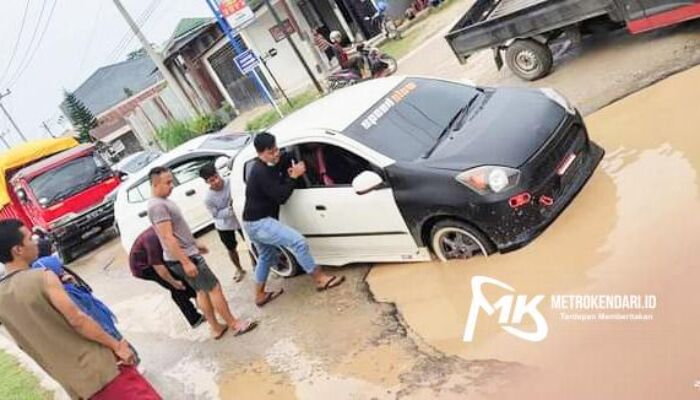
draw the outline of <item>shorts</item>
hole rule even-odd
[[[192,278],[186,274],[182,265],[180,262],[166,261],[165,263],[168,268],[177,275],[182,277],[196,292],[211,292],[219,283],[218,279],[210,269],[201,255],[189,256],[190,259],[195,265],[198,271],[197,277]]]
[[[228,251],[236,251],[238,243],[236,236],[237,231],[243,238],[243,232],[240,228],[236,230],[217,230],[222,243],[224,244]]]
[[[150,384],[137,370],[135,366],[120,366],[119,369],[120,372],[118,376],[90,398],[92,400],[158,400],[162,399],[160,396]]]

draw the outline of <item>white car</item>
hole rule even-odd
[[[130,155],[124,158],[112,167],[114,170],[118,171],[127,176],[135,173],[142,169],[163,154],[161,152],[153,150],[143,150]]]
[[[170,168],[174,176],[175,186],[170,198],[180,206],[187,222],[195,233],[213,224],[213,219],[204,205],[204,195],[207,189],[206,183],[199,176],[199,168],[208,163],[214,163],[224,177],[228,175],[230,160],[251,138],[246,134],[212,134],[201,136],[191,140],[162,155],[133,175],[119,187],[116,197],[114,210],[116,223],[124,249],[129,252],[135,240],[150,224],[147,214],[147,203],[151,196],[151,189],[148,173],[153,167],[162,166]]]
[[[280,220],[296,229],[306,237],[314,256],[320,264],[336,266],[360,262],[400,262],[430,260],[432,251],[439,260],[463,259],[514,250],[527,244],[545,230],[573,199],[594,171],[603,155],[603,150],[589,139],[581,115],[560,95],[551,89],[491,88],[438,79],[415,77],[391,77],[373,80],[334,92],[283,119],[268,131],[276,136],[278,148],[298,161],[305,161],[307,171],[288,200],[280,208]],[[243,215],[247,173],[256,161],[256,152],[251,143],[240,151],[233,161],[231,172],[233,207],[237,215]],[[296,266],[292,256],[285,251],[283,257],[288,261],[272,269],[282,275],[292,275]]]

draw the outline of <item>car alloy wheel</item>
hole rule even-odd
[[[281,277],[286,278],[296,276],[300,272],[300,268],[294,256],[291,252],[284,248],[280,248],[277,263],[271,267],[272,272]]]
[[[442,261],[457,260],[466,260],[481,255],[487,256],[495,251],[493,244],[480,232],[467,224],[457,221],[447,220],[440,222],[433,227],[431,235],[431,247],[437,258]]]

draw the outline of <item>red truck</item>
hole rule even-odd
[[[94,144],[79,144],[72,138],[58,138],[28,142],[0,154],[0,219],[19,218],[31,229],[48,235],[64,262],[71,261],[78,246],[113,226],[114,222],[113,206],[114,196],[110,196],[120,184],[120,178],[98,152]]]

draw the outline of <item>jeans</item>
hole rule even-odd
[[[279,222],[278,220],[269,217],[254,221],[244,221],[244,228],[256,249],[258,253],[258,259],[255,271],[256,278],[256,282],[260,284],[264,283],[267,279],[270,267],[276,264],[278,259],[279,251],[278,247],[284,247],[292,252],[300,266],[308,273],[313,273],[317,265],[310,252],[310,250],[305,238],[297,231]]]
[[[192,326],[198,322],[202,316],[192,304],[191,299],[196,299],[196,294],[186,281],[176,276],[176,279],[181,280],[187,289],[182,291],[172,287],[169,283],[159,276],[153,267],[150,267],[143,270],[141,279],[149,280],[157,283],[161,286],[169,291],[172,299],[188,322]]]

